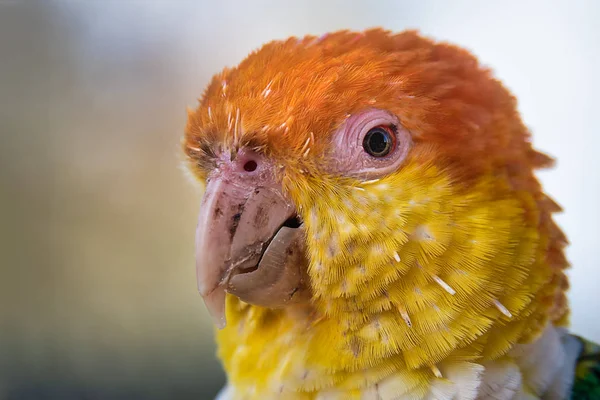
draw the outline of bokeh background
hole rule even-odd
[[[433,37],[461,44],[475,52],[516,93],[525,122],[532,128],[536,147],[558,158],[558,168],[539,174],[548,191],[567,211],[557,218],[573,242],[567,253],[575,268],[570,272],[573,331],[600,341],[599,295],[600,277],[598,261],[600,185],[599,137],[600,1],[361,1],[136,1],[130,0],[0,1],[0,399],[210,399],[225,381],[214,353],[211,325],[196,289],[193,255],[193,239],[199,194],[181,173],[179,147],[187,106],[194,106],[211,76],[225,66],[236,64],[250,51],[270,40],[347,28],[356,29],[381,26],[397,31],[414,27]]]

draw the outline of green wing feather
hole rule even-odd
[[[575,377],[571,397],[572,400],[600,400],[600,346],[584,339],[576,337],[582,344],[582,349],[576,363]]]

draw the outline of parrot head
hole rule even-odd
[[[532,149],[529,133],[517,113],[515,98],[468,52],[455,46],[434,42],[411,31],[395,34],[378,29],[361,32],[343,32],[272,42],[252,53],[236,67],[214,76],[195,110],[189,111],[183,146],[191,172],[205,185],[196,232],[196,264],[199,290],[217,325],[222,328],[235,321],[237,339],[259,311],[293,326],[295,320],[311,320],[311,339],[322,345],[308,357],[330,351],[338,355],[327,366],[331,372],[336,364],[346,372],[377,365],[377,360],[397,357],[397,362],[412,368],[433,364],[460,348],[468,355],[493,357],[503,353],[512,343],[537,334],[545,322],[565,316],[564,237],[549,215],[559,209],[542,191],[533,170],[550,165],[552,159]],[[302,307],[308,312],[299,316],[288,311]],[[281,325],[271,339],[287,331]],[[254,320],[254,329],[259,332],[261,321]]]

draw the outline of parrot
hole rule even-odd
[[[224,69],[213,77],[193,110],[189,107],[181,145],[185,166],[202,191],[195,237],[195,261],[198,289],[215,324],[217,352],[228,379],[217,398],[225,400],[443,399],[600,399],[599,347],[569,332],[567,237],[552,218],[562,208],[545,193],[534,172],[553,166],[553,158],[533,148],[531,133],[522,120],[514,95],[467,49],[427,37],[413,29],[398,33],[378,27],[360,31],[345,30],[272,41],[255,50],[236,66]]]

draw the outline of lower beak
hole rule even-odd
[[[304,251],[304,230],[297,218],[294,206],[272,182],[260,182],[217,174],[209,180],[201,204],[196,235],[196,265],[199,290],[216,325],[221,329],[226,325],[225,306],[225,293],[230,293],[249,303],[272,308],[282,307],[303,297],[306,266]]]

